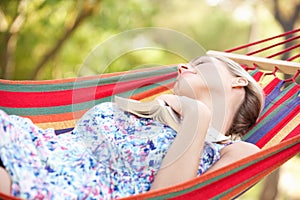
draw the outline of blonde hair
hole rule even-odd
[[[230,128],[227,133],[227,135],[231,135],[232,138],[239,138],[245,135],[251,126],[254,125],[262,110],[263,109],[265,96],[263,90],[255,79],[245,70],[241,66],[241,65],[230,59],[222,56],[216,55],[209,55],[209,56],[217,59],[222,62],[226,64],[228,68],[232,73],[238,77],[245,77],[248,81],[248,85],[244,87],[245,91],[245,97],[243,102],[239,108],[236,113],[232,124]]]

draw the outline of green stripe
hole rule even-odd
[[[261,115],[265,114],[268,110],[272,108],[274,105],[274,102],[277,102],[292,89],[295,85],[296,84],[292,84],[290,85],[286,88],[280,92],[280,94],[272,101],[273,103],[269,103],[269,105],[265,108],[261,114]]]
[[[266,156],[260,159],[257,160],[260,161],[272,156],[287,149],[292,147],[298,144],[299,142],[300,141],[295,141],[295,143],[293,143],[287,146],[282,147],[284,148],[279,149],[276,151],[266,155]],[[227,195],[231,192],[236,188],[243,184],[248,182],[250,180],[256,177],[257,176],[254,176],[252,177],[232,188],[228,190],[227,190],[215,197],[212,199],[216,199],[216,200]],[[265,172],[266,170],[265,171],[261,171],[261,173]]]
[[[281,109],[286,105],[287,101],[282,103],[281,103],[279,107],[270,113],[269,112],[268,116],[261,121],[257,124],[256,124],[254,128],[249,131],[246,135],[244,135],[242,139],[245,141],[246,140],[249,138],[259,129],[272,117]],[[277,102],[293,88],[296,85],[292,84],[290,85],[279,93],[279,95],[265,108],[264,109],[260,115],[261,116],[262,116],[267,112],[273,107],[275,102]],[[296,94],[291,98],[288,99],[293,99],[293,97],[297,97],[299,95],[297,94]]]
[[[243,185],[253,179],[258,176],[258,174],[254,176],[249,179],[248,179],[245,181],[237,185],[222,193],[217,196],[213,197],[212,200],[217,200],[229,194],[234,190],[242,185]]]
[[[0,90],[16,92],[42,92],[57,91],[70,90],[76,88],[83,88],[91,86],[109,84],[126,81],[135,80],[166,74],[168,74],[176,71],[176,67],[165,67],[167,68],[158,69],[154,69],[150,71],[135,72],[135,73],[128,74],[124,73],[125,74],[110,77],[104,78],[99,77],[99,78],[91,80],[85,80],[69,82],[65,83],[55,84],[20,84],[8,84],[0,83]]]
[[[296,142],[289,145],[285,146],[282,148],[268,154],[263,157],[260,157],[254,160],[236,168],[235,169],[228,172],[220,175],[214,178],[208,180],[204,182],[197,184],[190,188],[188,188],[184,190],[179,191],[167,194],[163,194],[163,195],[151,198],[148,198],[152,200],[157,199],[157,200],[160,199],[172,198],[195,190],[202,187],[207,185],[218,180],[231,175],[245,168],[250,166],[278,153],[279,152],[283,151],[299,143],[299,141],[296,141]],[[227,190],[221,194],[223,196],[229,193],[230,191],[231,190]]]
[[[268,116],[266,117],[252,128],[245,136],[243,136],[242,140],[244,140],[244,141],[251,137],[257,130],[262,129],[260,128],[266,124],[264,123],[266,123],[276,115],[280,110],[285,108],[286,104],[287,104],[291,101],[293,101],[293,98],[291,98],[287,100],[279,105],[278,107],[268,114]]]
[[[248,72],[251,76],[253,76],[257,73],[259,72],[258,68],[257,68],[253,70]]]
[[[252,128],[252,129],[241,139],[246,140],[249,138],[268,121],[282,109],[291,101],[298,97],[298,94],[295,94],[290,97],[284,102],[283,102],[275,109],[270,113],[269,113],[267,117],[266,117]],[[292,89],[295,85],[292,84],[282,91],[278,97],[273,100],[272,103],[270,103],[268,107],[265,108],[261,115],[261,116],[274,106],[274,103],[279,101],[286,93]]]
[[[86,102],[76,104],[72,104],[64,106],[43,107],[41,108],[14,108],[0,107],[0,109],[4,110],[6,113],[11,114],[23,116],[33,116],[42,115],[59,114],[63,113],[74,112],[89,109],[94,106],[100,103],[105,102],[112,101],[112,97],[107,97],[96,100],[93,100]],[[175,78],[160,82],[150,85],[135,89],[124,92],[117,95],[119,95],[125,97],[127,97],[147,91],[157,87],[159,85],[164,85],[169,83],[174,82],[174,79]]]

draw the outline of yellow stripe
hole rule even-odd
[[[299,125],[300,121],[300,113],[299,113],[287,124],[274,136],[271,139],[263,148],[264,149],[272,146],[279,143],[295,128]]]
[[[153,100],[157,97],[163,94],[172,94],[174,93],[170,90],[166,90],[168,91],[161,92],[157,94],[147,97],[141,100],[142,101],[149,101]]]
[[[76,120],[67,120],[65,121],[57,122],[41,123],[37,123],[36,125],[41,128],[44,129],[50,128],[54,128],[55,130],[62,129],[73,128],[75,126]]]

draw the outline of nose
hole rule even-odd
[[[187,64],[179,64],[178,67],[178,72],[180,75],[183,71],[188,69],[188,68]]]

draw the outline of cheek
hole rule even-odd
[[[203,80],[202,81],[203,88],[205,87],[207,90],[212,91],[217,91],[223,88],[224,82],[224,74],[214,73],[202,73]]]

